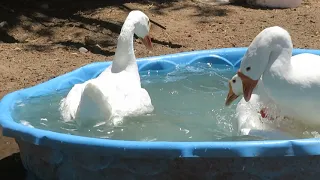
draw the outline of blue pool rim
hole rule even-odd
[[[320,154],[320,141],[318,138],[286,140],[248,141],[225,141],[203,142],[166,142],[162,141],[150,142],[134,141],[112,140],[87,137],[66,134],[33,128],[25,126],[14,121],[11,114],[16,102],[25,98],[43,95],[62,89],[69,88],[76,83],[82,82],[90,78],[95,77],[102,72],[102,70],[111,64],[111,62],[97,62],[82,67],[68,73],[32,87],[15,91],[4,96],[0,103],[0,123],[3,128],[3,135],[42,146],[49,147],[55,149],[63,148],[69,150],[76,150],[76,149],[101,151],[109,154],[134,157],[217,157],[264,157],[287,156],[307,156]],[[140,71],[147,70],[151,63],[165,66],[164,71],[174,65],[186,65],[201,61],[210,61],[220,64],[227,64],[235,68],[239,68],[239,64],[247,48],[244,47],[240,48],[229,48],[205,50],[179,53],[138,59],[137,61]],[[293,49],[293,55],[304,53],[311,53],[320,55],[320,50],[308,49]]]

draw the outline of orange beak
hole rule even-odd
[[[251,98],[252,93],[258,82],[258,80],[253,80],[247,76],[242,73],[243,72],[238,71],[237,73],[240,78],[241,78],[243,86],[243,95],[246,102],[248,102]]]
[[[225,106],[229,106],[234,100],[238,98],[238,95],[234,94],[233,90],[232,92],[231,82],[229,80],[229,91],[225,102]]]
[[[142,39],[141,39],[143,44],[148,48],[146,49],[152,50],[153,46],[152,45],[151,39],[149,35],[147,35]]]

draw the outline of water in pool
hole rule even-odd
[[[55,95],[31,98],[26,101],[17,103],[15,110],[14,117],[16,121],[25,125],[37,128],[70,134],[93,137],[112,139],[147,141],[208,141],[231,140],[260,140],[264,137],[244,136],[236,136],[235,103],[230,107],[225,107],[224,103],[227,92],[227,82],[235,73],[234,69],[225,65],[221,65],[213,67],[209,64],[199,63],[199,64],[176,69],[175,71],[168,74],[149,75],[148,72],[141,76],[142,86],[148,91],[152,100],[155,110],[152,114],[133,118],[126,118],[122,124],[116,127],[107,125],[93,126],[80,126],[75,123],[66,123],[61,120],[58,109],[60,100],[66,95],[68,91],[57,92]]]

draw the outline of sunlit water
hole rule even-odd
[[[107,125],[83,127],[73,123],[66,123],[61,120],[58,108],[61,99],[66,95],[68,91],[59,92],[55,94],[48,96],[33,98],[26,101],[17,103],[14,114],[14,119],[18,122],[31,127],[70,134],[101,138],[125,140],[152,141],[210,141],[233,140],[256,140],[269,139],[265,137],[249,136],[237,136],[237,132],[235,116],[235,104],[230,107],[225,107],[224,104],[227,91],[227,81],[236,73],[231,67],[225,66],[217,66],[213,67],[209,64],[198,64],[198,65],[179,68],[175,71],[168,74],[158,75],[142,75],[141,78],[142,85],[149,93],[156,111],[151,114],[133,118],[126,118],[122,124],[116,127]]]

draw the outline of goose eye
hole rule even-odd
[[[234,79],[231,81],[234,83],[236,83],[236,80]]]
[[[247,67],[246,70],[246,71],[250,71],[251,69],[251,67]]]

